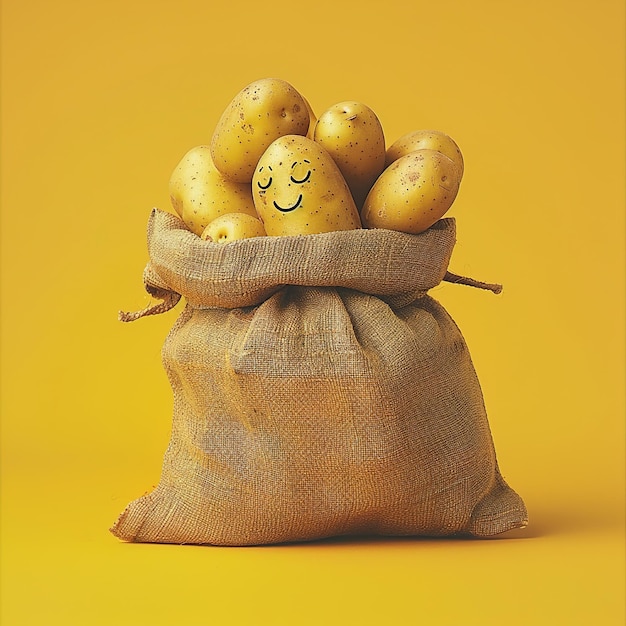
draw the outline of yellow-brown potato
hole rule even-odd
[[[227,179],[214,166],[208,144],[192,148],[185,154],[172,173],[169,183],[169,190],[172,206],[191,231],[200,236],[207,225],[221,214],[235,212],[256,216],[250,183],[237,183]]]
[[[462,179],[464,171],[464,160],[460,149],[456,142],[448,135],[442,131],[434,130],[415,130],[402,136],[398,139],[387,149],[385,165],[387,167],[393,162],[402,156],[419,149],[428,149],[437,150],[451,159],[458,165],[460,171],[459,178]]]
[[[360,209],[371,187],[385,167],[385,140],[382,125],[374,112],[364,104],[356,101],[343,101],[332,106],[321,114],[314,129],[314,140],[324,147],[335,160],[349,187],[358,208]]]
[[[380,175],[367,197],[361,216],[365,227],[370,228],[382,228],[416,234],[424,231],[444,215],[451,206],[457,195],[460,183],[458,165],[451,159],[438,151],[425,149],[414,151],[397,159]]]
[[[318,144],[312,140],[298,135],[288,135],[275,140],[264,153],[258,163],[252,182],[254,202],[259,216],[263,222],[267,235],[274,236],[304,235],[361,228],[360,217],[344,178],[331,156]]]
[[[251,83],[238,93],[225,110],[217,124],[211,139],[211,150],[214,163],[223,175],[236,182],[250,182],[259,159],[267,147],[278,137],[289,134],[306,135],[309,127],[309,112],[305,100],[294,87],[284,80],[272,78],[266,78]]]
[[[240,213],[226,213],[218,217],[208,224],[201,235],[201,239],[222,244],[237,240],[265,236],[265,232],[262,222],[256,217],[248,214]]]

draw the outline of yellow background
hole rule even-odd
[[[19,625],[405,625],[624,625],[624,7],[622,0],[440,0],[283,3],[170,0],[2,0],[2,414],[1,625]],[[501,469],[529,506],[530,528],[491,541],[355,540],[306,545],[240,549],[122,544],[107,529],[127,503],[157,483],[171,420],[171,393],[160,362],[160,345],[181,309],[126,325],[117,322],[117,309],[137,310],[149,302],[142,289],[147,215],[153,206],[168,209],[168,175],[188,148],[207,142],[223,108],[244,85],[265,75],[287,79],[308,98],[317,113],[344,99],[361,100],[377,112],[389,141],[414,128],[439,128],[457,139],[466,160],[465,178],[451,214],[457,218],[458,238],[450,270],[505,285],[501,296],[447,283],[433,290],[465,334],[482,384]]]

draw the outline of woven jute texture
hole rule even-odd
[[[168,310],[183,297],[186,304],[163,345],[162,356],[174,398],[171,437],[157,488],[127,505],[110,531],[125,541],[227,545],[253,545],[310,540],[343,535],[461,535],[486,537],[526,525],[527,513],[522,499],[507,485],[500,474],[479,382],[463,336],[445,309],[426,292],[444,280],[455,241],[455,220],[443,219],[421,235],[366,229],[297,237],[262,237],[221,245],[203,241],[188,231],[176,216],[154,208],[148,226],[149,262],[144,273],[145,289],[162,302],[137,313],[120,315],[126,321]]]

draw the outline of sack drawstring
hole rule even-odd
[[[461,276],[447,271],[443,279],[444,281],[456,284],[461,284],[478,288],[491,291],[495,294],[501,293],[503,288],[502,284],[487,283],[470,278]]]

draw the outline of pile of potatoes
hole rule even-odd
[[[250,83],[234,97],[218,121],[209,144],[195,147],[187,152],[172,173],[169,188],[173,208],[192,232],[206,240],[222,243],[257,236],[291,236],[361,228],[383,228],[415,234],[426,230],[446,213],[456,198],[464,170],[463,157],[456,143],[442,131],[418,130],[407,133],[387,148],[381,123],[373,111],[362,103],[351,101],[336,103],[317,118],[307,100],[288,82],[271,77]]]

